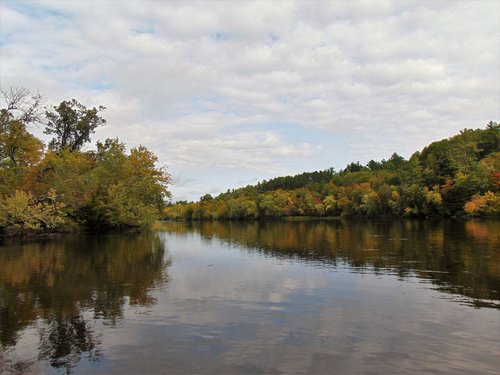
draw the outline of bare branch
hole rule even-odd
[[[42,105],[44,100],[40,93],[32,94],[27,88],[14,88],[12,87],[7,90],[1,90],[4,107],[0,111],[0,121],[3,123],[9,120],[17,120],[27,124],[39,124],[43,122],[43,114],[44,116]]]

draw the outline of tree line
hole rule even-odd
[[[156,220],[163,209],[165,200],[170,194],[167,188],[171,178],[164,169],[156,166],[157,157],[144,146],[133,147],[128,153],[125,145],[116,138],[96,143],[95,150],[84,150],[83,146],[90,142],[90,137],[98,126],[103,126],[107,122],[100,114],[106,107],[87,108],[76,100],[64,101],[48,110],[42,107],[42,98],[39,94],[33,95],[26,89],[11,89],[2,93],[5,105],[0,111],[0,233],[13,235],[20,234],[47,233],[69,230],[83,225],[94,228],[116,228],[145,226]],[[29,130],[35,127],[43,127],[45,134],[53,137],[47,146]]]
[[[214,197],[206,193],[198,202],[180,202],[167,206],[163,216],[168,219],[203,220],[275,218],[295,216],[313,216],[317,217],[336,216],[359,217],[390,216],[408,217],[455,216],[500,216],[500,124],[490,121],[484,129],[465,129],[455,136],[432,143],[420,151],[416,152],[407,160],[395,152],[389,159],[380,161],[370,160],[365,166],[356,161],[337,172],[332,168],[322,171],[308,172],[292,176],[280,177],[223,193]]]

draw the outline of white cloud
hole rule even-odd
[[[333,166],[339,169],[344,162],[385,157],[396,151],[406,156],[433,140],[452,135],[463,127],[479,127],[500,118],[500,53],[498,49],[500,10],[495,2],[287,2],[177,2],[129,1],[120,3],[101,1],[57,1],[23,2],[0,3],[0,83],[2,87],[21,86],[40,91],[53,103],[74,97],[88,106],[105,105],[109,126],[99,129],[95,138],[118,137],[130,145],[141,143],[152,149],[175,174],[199,183],[196,193],[173,189],[177,199],[196,198],[205,192],[234,186],[239,181],[273,177],[272,173],[296,173]],[[343,144],[342,155],[332,149],[332,143]]]

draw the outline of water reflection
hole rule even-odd
[[[333,221],[321,221],[215,222],[195,222],[188,226],[175,222],[166,224],[166,228],[177,233],[197,232],[205,239],[219,238],[225,242],[244,246],[250,251],[255,251],[274,258],[296,259],[323,267],[328,266],[344,266],[355,272],[364,272],[395,273],[401,278],[413,276],[429,280],[436,285],[439,290],[464,297],[460,302],[479,307],[500,308],[500,246],[498,240],[500,229],[500,221],[464,221],[393,221],[387,222],[331,220]]]
[[[3,242],[0,246],[0,373],[43,373],[66,372],[102,374],[145,373],[372,373],[460,373],[497,373],[500,251],[498,243],[499,221],[438,222],[412,221],[380,222],[349,222],[338,221],[289,222],[169,223],[157,234],[64,237],[56,239]]]
[[[159,236],[154,234],[123,234],[102,236],[80,236],[22,242],[12,240],[2,243],[0,249],[0,342],[5,353],[9,347],[15,347],[24,329],[33,328],[39,342],[38,360],[47,360],[51,366],[69,371],[83,356],[95,361],[101,357],[101,339],[97,325],[102,324],[114,326],[122,318],[125,305],[148,306],[155,304],[155,298],[152,291],[165,284],[169,279],[165,271],[170,262],[165,259],[165,247]],[[2,359],[0,351],[0,371],[27,372],[38,359],[27,360]]]

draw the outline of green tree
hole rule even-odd
[[[285,191],[281,190],[277,190],[269,193],[264,194],[260,197],[259,208],[262,214],[261,216],[270,217],[278,217],[283,216],[285,210],[287,206],[287,195]]]
[[[209,201],[213,199],[213,198],[210,194],[207,194],[203,195],[201,198],[200,196],[200,200],[201,202],[205,201]]]
[[[164,209],[164,199],[170,196],[167,186],[170,182],[170,177],[163,169],[155,167],[156,156],[144,147],[133,148],[128,156],[125,151],[125,145],[117,139],[107,139],[104,143],[98,142],[95,158],[96,166],[92,171],[92,179],[96,185],[96,192],[92,200],[86,208],[86,218],[88,223],[93,226],[116,227],[141,227],[152,223]]]
[[[99,111],[104,111],[105,107],[101,106],[88,109],[74,99],[70,101],[63,101],[58,106],[54,106],[52,111],[46,111],[47,124],[44,133],[50,135],[54,135],[54,138],[50,141],[49,146],[52,150],[60,151],[66,148],[73,152],[81,149],[83,144],[90,141],[90,135],[94,133],[97,127],[106,123],[106,120],[98,116]]]

